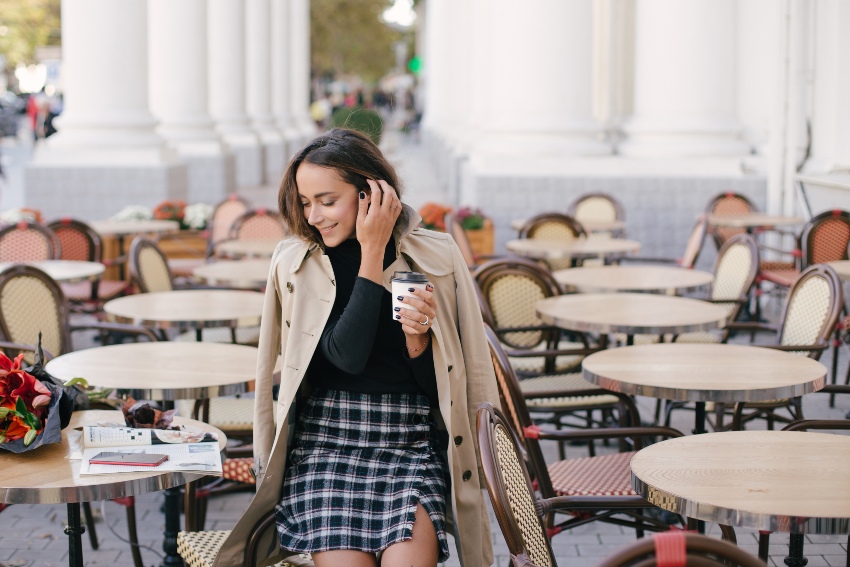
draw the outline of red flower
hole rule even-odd
[[[3,416],[0,420],[0,433],[3,437],[3,441],[13,441],[26,437],[31,430],[35,430],[36,434],[43,429],[48,408],[52,398],[52,393],[42,382],[26,372],[21,367],[23,353],[12,360],[0,351],[0,406]],[[32,442],[33,436],[27,444]]]

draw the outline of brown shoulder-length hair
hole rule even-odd
[[[289,227],[291,233],[306,241],[324,245],[318,230],[308,224],[303,211],[296,181],[296,174],[299,167],[304,162],[323,167],[334,169],[343,181],[353,186],[353,190],[371,192],[366,179],[386,181],[401,198],[402,186],[394,168],[388,161],[377,146],[366,135],[350,129],[334,128],[313,140],[290,161],[284,174],[279,191],[278,202],[280,212]],[[404,210],[395,225],[406,222]]]

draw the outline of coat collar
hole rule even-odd
[[[419,226],[422,220],[421,216],[409,205],[402,203],[403,210],[402,217],[405,221],[397,223],[394,229],[393,234],[396,245],[396,256],[400,257],[400,251],[403,239]],[[296,255],[294,260],[289,270],[290,273],[296,273],[300,268],[304,260],[312,253],[322,250],[321,246],[316,243],[312,243],[304,242],[301,248]]]

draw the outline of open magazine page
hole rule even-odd
[[[176,471],[199,472],[215,475],[222,472],[221,454],[215,434],[202,431],[183,431],[138,429],[123,427],[84,427],[82,438],[83,449],[80,475],[111,474],[123,472],[151,472]],[[168,455],[168,459],[157,466],[126,464],[93,464],[90,460],[119,460],[107,458],[138,453]]]

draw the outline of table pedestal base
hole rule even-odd
[[[164,503],[165,519],[165,526],[163,548],[165,555],[162,564],[163,567],[183,567],[184,564],[182,559],[177,552],[177,537],[180,527],[180,512],[179,508],[180,500],[180,488],[169,488],[164,491],[165,495]]]
[[[789,555],[784,560],[785,565],[789,567],[805,567],[809,561],[803,556],[804,538],[803,534],[790,534],[789,551]]]
[[[72,567],[83,567],[82,535],[85,531],[85,527],[81,523],[80,503],[69,503],[67,506],[67,514],[68,524],[64,530],[69,539],[69,565]]]

